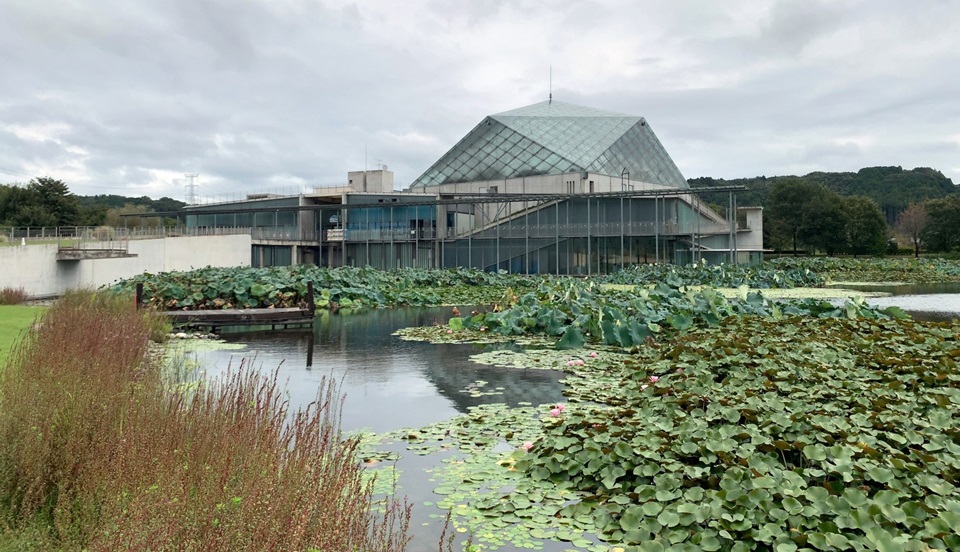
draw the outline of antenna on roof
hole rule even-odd
[[[550,65],[549,68],[549,89],[548,104],[552,104],[552,65]]]

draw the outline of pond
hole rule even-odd
[[[450,308],[376,310],[353,314],[319,313],[312,331],[264,332],[225,334],[224,339],[237,348],[224,350],[199,350],[191,355],[210,378],[246,362],[267,373],[277,368],[295,409],[312,401],[325,378],[336,378],[345,397],[341,426],[346,430],[367,430],[382,433],[408,428],[419,428],[466,413],[470,407],[491,403],[543,405],[564,401],[562,371],[497,368],[471,362],[469,355],[516,346],[508,344],[491,345],[439,344],[403,340],[392,334],[398,329],[416,326],[444,325],[453,315]],[[398,495],[407,497],[414,505],[411,551],[436,551],[443,526],[441,510],[432,504],[440,498],[431,491],[438,485],[433,473],[448,453],[441,452],[423,456],[407,452],[401,442],[389,446],[401,455],[395,466],[399,476]],[[882,287],[881,291],[902,294],[868,300],[871,304],[900,306],[918,318],[960,318],[960,283],[947,287]],[[545,542],[542,551],[557,552],[574,548],[571,543]],[[508,545],[498,550],[518,550]]]
[[[278,368],[280,382],[284,382],[294,409],[313,401],[325,377],[336,378],[346,398],[342,406],[342,429],[347,430],[368,430],[381,433],[407,428],[418,428],[466,413],[469,407],[490,403],[503,403],[513,406],[523,403],[537,405],[564,401],[561,371],[512,369],[482,365],[469,360],[470,354],[515,347],[509,344],[490,345],[438,344],[403,340],[391,334],[402,328],[446,323],[453,315],[449,306],[444,308],[375,310],[354,314],[319,313],[312,331],[261,332],[224,334],[225,340],[239,348],[210,350],[203,348],[189,355],[209,377],[215,377],[246,362],[266,373]],[[430,470],[438,465],[444,454],[419,455],[404,453],[402,445],[396,444],[391,447],[402,455],[395,468],[401,473],[399,495],[408,497],[415,506],[410,532],[415,536],[409,551],[437,551],[443,523],[437,517],[445,513],[434,506],[423,506],[438,499],[431,491],[437,484],[431,480]],[[544,550],[566,550],[571,546],[557,544],[558,548]]]
[[[881,285],[873,284],[844,284],[838,287],[863,291],[876,291],[891,294],[885,297],[868,298],[865,302],[879,307],[898,306],[911,314],[915,318],[923,320],[951,320],[960,318],[960,283],[908,284]]]

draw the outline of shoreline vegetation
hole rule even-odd
[[[823,298],[870,297],[869,292],[841,290],[825,287],[832,282],[887,282],[910,283],[960,282],[960,261],[932,258],[779,258],[757,266],[692,264],[688,265],[640,265],[602,276],[572,277],[549,275],[518,275],[469,269],[408,269],[393,271],[349,267],[329,268],[302,265],[290,267],[253,268],[200,268],[192,271],[142,275],[116,283],[108,288],[115,292],[132,293],[137,284],[143,284],[147,305],[162,310],[292,307],[306,300],[306,282],[314,282],[317,308],[328,310],[456,305],[504,305],[513,297],[535,290],[542,282],[563,281],[588,281],[611,286],[647,286],[663,284],[673,288],[701,286],[737,290],[745,286],[770,298]],[[740,292],[724,291],[732,297]]]
[[[856,298],[841,305],[811,299],[774,301],[744,286],[734,303],[713,288],[661,283],[638,286],[553,281],[495,311],[452,318],[447,326],[401,330],[402,337],[440,343],[491,342],[491,337],[528,343],[524,351],[491,353],[475,360],[509,368],[564,370],[566,403],[528,406],[485,405],[449,421],[416,430],[407,429],[379,436],[383,441],[406,439],[414,453],[455,449],[463,456],[436,472],[440,508],[452,508],[456,527],[473,534],[484,551],[507,546],[539,549],[545,540],[567,542],[588,551],[907,550],[960,550],[960,506],[957,471],[960,461],[960,368],[960,328],[954,323],[916,322],[897,308],[873,308]]]
[[[406,544],[410,506],[398,500],[374,498],[373,485],[356,456],[357,439],[343,437],[339,428],[339,395],[334,381],[322,384],[315,401],[302,411],[292,413],[274,374],[262,376],[242,366],[225,379],[193,386],[176,385],[164,380],[161,359],[151,353],[150,338],[161,338],[170,330],[147,311],[135,311],[129,298],[83,292],[65,295],[45,313],[41,327],[28,333],[15,347],[0,378],[0,546],[28,550],[115,550],[130,549],[224,550],[402,550]]]
[[[862,291],[840,304],[823,300],[828,281],[960,282],[960,262],[937,259],[803,259],[778,259],[759,266],[647,265],[593,278],[512,275],[460,269],[383,271],[353,268],[200,269],[185,273],[147,274],[110,286],[109,293],[66,295],[15,347],[0,380],[0,517],[5,529],[0,545],[39,549],[165,548],[192,549],[403,550],[408,540],[410,505],[389,497],[381,500],[359,458],[376,458],[378,442],[403,439],[414,449],[459,451],[460,459],[436,469],[438,503],[456,532],[472,535],[464,550],[494,550],[507,544],[537,549],[547,540],[567,542],[579,549],[599,551],[896,550],[960,549],[960,502],[957,497],[960,456],[960,331],[955,324],[912,321],[901,309],[869,307]],[[309,281],[315,282],[319,308],[334,311],[407,306],[476,305],[477,311],[453,316],[446,325],[400,332],[407,338],[441,343],[510,341],[528,344],[509,361],[519,368],[561,369],[568,373],[565,405],[483,406],[443,423],[390,435],[346,437],[339,433],[337,386],[328,381],[306,412],[291,413],[276,378],[242,370],[219,382],[171,386],[146,344],[167,332],[147,310],[133,311],[128,293],[141,282],[150,306],[164,310],[298,305]]]

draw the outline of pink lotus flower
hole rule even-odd
[[[567,365],[572,367],[573,366],[576,364],[575,361],[571,360],[567,362]]]
[[[557,417],[561,415],[562,410],[558,408],[554,408],[549,411],[549,412],[552,417]]]
[[[565,407],[565,404],[561,403],[558,403],[555,408],[561,412],[564,411]]]
[[[655,383],[660,380],[659,376],[650,376],[649,380],[651,381],[649,382]]]
[[[447,334],[451,334],[454,332],[451,330],[447,330]]]
[[[641,390],[644,390],[648,388],[648,385],[646,384],[641,385]]]
[[[529,441],[525,441],[520,447],[522,449],[526,452],[529,452],[533,447],[533,443]]]
[[[580,366],[584,365],[584,361],[580,359],[579,358],[576,362],[576,364]]]
[[[592,358],[596,358],[598,355],[598,353],[596,352],[592,352],[588,355]]]

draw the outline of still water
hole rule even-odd
[[[313,400],[324,377],[336,378],[347,398],[343,406],[342,428],[346,430],[368,429],[378,433],[405,428],[414,428],[449,419],[473,406],[485,403],[505,403],[513,406],[524,401],[535,404],[562,401],[562,371],[504,369],[477,364],[469,360],[469,355],[512,346],[508,344],[494,345],[437,344],[403,340],[391,334],[401,328],[445,324],[452,315],[450,307],[429,309],[399,309],[367,311],[357,314],[318,313],[312,333],[312,355],[310,331],[266,332],[227,334],[223,336],[228,342],[246,345],[243,349],[203,352],[198,360],[209,376],[216,376],[231,366],[235,368],[242,362],[249,362],[267,372],[279,367],[280,381],[286,381],[292,405],[306,404]],[[502,387],[502,394],[472,397],[470,387],[482,379],[486,389]],[[312,356],[312,364],[307,366],[308,355]]]
[[[245,347],[233,350],[199,351],[190,355],[211,379],[246,362],[267,374],[276,369],[289,394],[291,407],[297,409],[315,399],[325,377],[339,381],[343,395],[341,427],[346,431],[363,429],[381,433],[407,428],[418,428],[466,413],[469,407],[486,403],[504,403],[515,406],[520,402],[539,404],[562,402],[561,371],[510,369],[482,365],[469,361],[469,355],[513,346],[508,344],[492,345],[434,344],[402,340],[391,333],[402,328],[446,323],[452,315],[450,307],[428,309],[403,309],[368,311],[357,314],[318,313],[313,330],[224,334],[225,341]],[[442,516],[446,512],[423,503],[438,501],[430,472],[446,454],[439,452],[426,457],[404,452],[402,445],[388,447],[402,456],[395,466],[401,474],[397,496],[406,497],[414,506],[410,529],[413,538],[408,552],[438,551],[443,522],[432,516]],[[479,381],[486,382],[484,390],[502,388],[497,395],[471,396],[471,388]],[[569,543],[546,543],[544,552],[559,552],[570,548]],[[503,546],[502,552],[515,549]]]
[[[865,302],[880,307],[897,306],[905,310],[915,318],[923,320],[946,321],[960,319],[960,283],[937,283],[933,284],[901,284],[889,286],[875,285],[843,285],[844,288],[866,291],[877,291],[892,294],[885,297],[868,298]]]
[[[434,344],[402,340],[391,333],[405,327],[445,324],[452,315],[450,307],[427,309],[403,309],[368,311],[357,314],[318,314],[313,330],[225,334],[225,340],[244,347],[237,349],[196,352],[196,360],[210,378],[246,362],[266,373],[276,369],[290,396],[291,406],[296,409],[314,400],[325,378],[336,378],[346,398],[342,406],[342,429],[349,430],[365,429],[380,433],[406,428],[418,428],[465,413],[470,406],[497,402],[515,406],[520,402],[543,404],[563,402],[563,372],[497,368],[470,362],[470,355],[512,345]],[[436,508],[422,505],[436,500],[428,471],[439,463],[439,458],[403,454],[396,467],[401,470],[399,494],[414,503],[410,552],[437,551],[442,523],[428,516],[442,513]],[[960,283],[943,286],[905,286],[876,288],[895,295],[867,300],[878,306],[896,305],[922,319],[960,319]],[[472,397],[470,388],[478,381],[486,381],[486,389],[502,388],[502,394]],[[570,549],[569,543],[545,543],[543,550],[550,552]],[[508,546],[499,550],[514,550]]]

